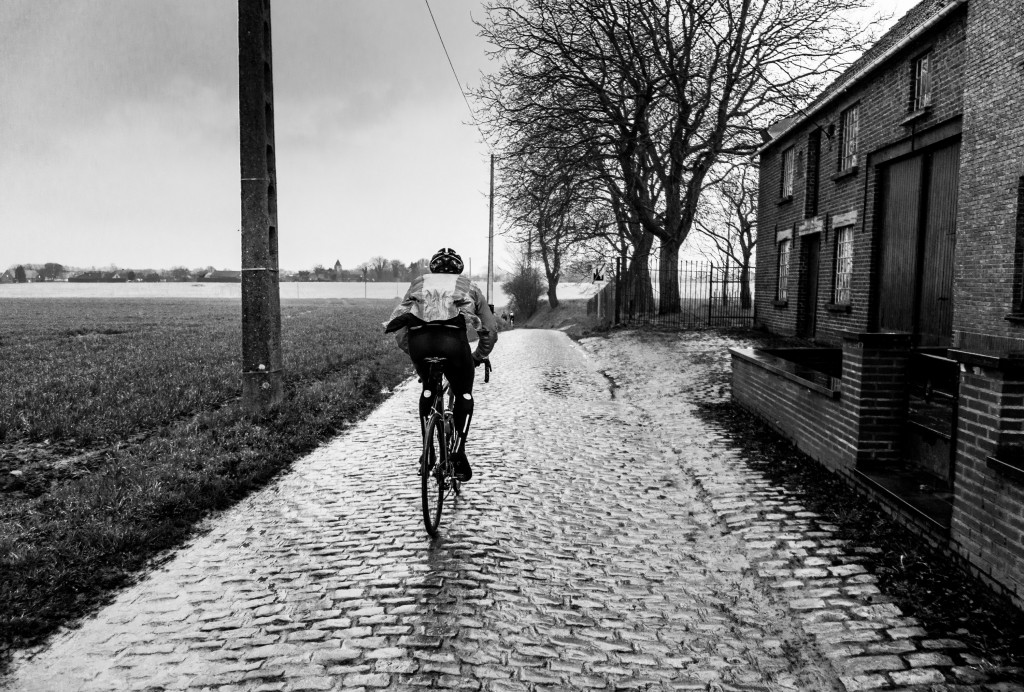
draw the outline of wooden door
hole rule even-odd
[[[928,186],[924,219],[920,271],[920,292],[917,323],[920,345],[946,347],[951,346],[953,305],[952,299],[959,160],[959,143],[933,152],[928,158]]]
[[[804,256],[804,263],[805,270],[802,280],[801,302],[802,308],[800,335],[805,338],[814,338],[816,331],[816,323],[820,266],[820,235],[816,233],[804,236],[800,240]]]
[[[880,331],[914,332],[916,284],[918,257],[922,171],[922,157],[916,156],[886,166],[881,172],[882,192],[882,224],[879,262],[878,323]]]

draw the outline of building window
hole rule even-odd
[[[857,166],[858,139],[859,125],[858,106],[855,105],[842,112],[841,119],[839,171],[841,172],[849,170]]]
[[[788,199],[792,198],[794,182],[795,156],[795,149],[791,147],[782,152],[782,177],[781,198]]]
[[[777,301],[785,301],[789,298],[787,289],[789,272],[791,241],[790,239],[784,239],[778,243],[778,274]]]
[[[836,255],[834,303],[838,305],[851,305],[851,290],[853,267],[853,226],[849,225],[836,230]]]
[[[917,58],[913,63],[911,105],[911,112],[922,110],[931,105],[932,93],[932,76],[930,62],[931,54],[928,53]]]

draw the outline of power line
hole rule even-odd
[[[441,33],[431,8],[429,4],[429,0],[424,0],[426,5],[436,32],[445,54],[452,73],[455,79],[460,92],[469,111],[473,122],[481,136],[485,145],[490,149],[488,142],[481,129],[472,107],[469,102],[453,64]]]

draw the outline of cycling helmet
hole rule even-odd
[[[461,274],[464,268],[464,264],[462,259],[452,248],[442,248],[431,257],[429,264],[429,269],[433,273]]]

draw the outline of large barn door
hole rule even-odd
[[[947,347],[951,344],[953,305],[952,297],[959,158],[959,142],[893,163],[880,170],[882,189],[882,221],[879,263],[878,326],[881,331],[901,331],[915,333],[917,346],[926,347]]]
[[[959,156],[959,143],[933,152],[929,158],[929,180],[925,218],[921,266],[921,282],[918,323],[919,345],[926,346],[947,347],[951,346],[953,305],[952,297],[953,285],[953,255],[955,243]]]
[[[922,171],[922,158],[918,156],[891,164],[881,171],[883,201],[879,284],[878,326],[880,331],[896,331],[913,332],[919,236]]]
[[[952,297],[959,158],[958,142],[893,162],[877,170],[881,187],[879,272],[877,285],[878,329],[914,333],[917,348],[912,352],[907,371],[908,386],[907,413],[902,440],[901,455],[904,462],[866,476],[939,525],[948,528],[951,518],[959,388],[959,365],[943,351],[952,344]]]

